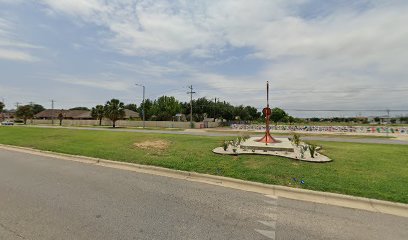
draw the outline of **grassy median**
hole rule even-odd
[[[327,142],[318,141],[312,142],[323,147],[323,153],[335,160],[330,163],[319,164],[302,162],[279,157],[251,156],[223,156],[214,154],[210,151],[221,144],[222,140],[232,138],[148,133],[120,132],[80,130],[10,127],[0,127],[0,143],[27,147],[64,153],[74,154],[135,163],[159,166],[175,169],[218,175],[266,183],[323,191],[333,192],[365,197],[408,203],[408,145],[391,145]],[[152,148],[150,143],[158,143],[158,147]],[[300,184],[300,180],[304,180],[304,184]]]

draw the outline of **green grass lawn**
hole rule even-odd
[[[146,130],[152,130],[171,131],[183,131],[186,129],[176,128],[170,128],[150,127],[144,127],[146,128],[140,127],[125,127],[117,126],[116,129],[127,129]],[[81,128],[105,128],[107,129],[114,128],[110,125],[100,125],[102,126],[96,125],[74,125],[66,126],[64,125],[60,127],[64,127]],[[16,124],[16,126],[34,127],[37,126],[50,126],[59,127],[59,125],[57,123],[53,125],[51,124],[38,124],[32,125]]]
[[[159,166],[175,169],[218,175],[260,182],[322,191],[326,191],[393,201],[408,203],[408,145],[388,145],[330,142],[312,142],[323,147],[322,152],[334,160],[330,163],[310,163],[297,161],[279,157],[251,156],[225,156],[213,154],[211,150],[220,145],[224,137],[213,137],[148,133],[120,132],[81,130],[60,129],[15,127],[0,127],[0,143],[65,153],[82,155],[120,161]],[[162,139],[171,143],[166,151],[159,151],[155,149],[145,150],[134,147],[133,143]],[[306,182],[302,185],[291,178],[301,179]]]

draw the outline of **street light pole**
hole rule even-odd
[[[145,128],[145,86],[140,84],[136,84],[134,85],[139,86],[143,88],[143,98],[142,103],[143,105],[142,110],[143,124],[143,128]]]

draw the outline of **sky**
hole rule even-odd
[[[90,107],[101,104],[112,98],[117,98],[126,103],[140,103],[142,99],[142,89],[134,84],[146,85],[146,97],[153,99],[163,95],[171,95],[182,101],[189,101],[188,86],[192,85],[195,91],[194,98],[203,97],[230,102],[235,105],[251,105],[261,109],[266,105],[265,86],[267,80],[270,84],[270,105],[286,109],[295,116],[331,116],[386,115],[385,109],[408,110],[408,1],[404,0],[250,0],[154,0],[0,0],[0,100],[4,99],[7,109],[15,108],[15,104],[39,103],[50,109],[52,99],[56,108],[68,108],[78,106]],[[305,110],[354,110],[345,112],[303,111]],[[408,112],[391,112],[392,115],[408,114]]]

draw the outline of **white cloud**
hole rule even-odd
[[[31,54],[27,49],[36,49],[41,47],[30,44],[20,40],[16,37],[14,32],[15,30],[15,25],[6,19],[0,18],[0,59],[7,60],[15,61],[32,62],[40,60]]]
[[[127,91],[132,84],[130,82],[122,80],[117,80],[119,76],[114,76],[110,74],[100,74],[99,76],[94,78],[92,77],[76,76],[66,75],[62,75],[50,78],[50,80],[54,80],[60,82],[73,85],[85,86],[86,87],[104,89],[108,90],[121,91]]]
[[[38,59],[25,52],[16,50],[12,50],[2,49],[0,47],[0,59],[18,61],[25,61],[30,62],[37,61]]]
[[[121,60],[113,62],[118,68],[133,72],[140,76],[152,77],[157,82],[172,83],[168,76],[178,74],[183,75],[178,81],[191,81],[196,84],[213,89],[229,100],[251,104],[262,104],[263,98],[257,89],[262,89],[266,80],[270,80],[272,89],[281,91],[272,97],[276,103],[285,106],[294,106],[329,105],[335,107],[362,105],[404,106],[401,100],[406,92],[380,92],[385,89],[408,88],[406,62],[408,58],[408,29],[404,25],[408,20],[408,5],[406,1],[362,1],[366,6],[358,7],[354,1],[342,1],[330,10],[314,6],[313,15],[309,16],[304,7],[314,1],[300,0],[293,1],[281,0],[256,0],[252,1],[242,0],[185,1],[145,0],[42,0],[43,6],[55,16],[67,16],[75,22],[99,26],[97,36],[101,44],[112,51],[116,51],[124,55],[140,57],[147,60],[138,65]],[[220,70],[216,73],[199,64],[207,66],[229,64],[242,58],[252,58],[262,62],[264,67],[256,73],[239,76]],[[126,84],[116,83],[110,78],[71,78],[61,80],[73,84],[118,90],[125,89]],[[23,59],[29,45],[18,46],[14,43],[13,49],[25,52],[3,53],[6,56]],[[245,48],[248,52],[246,56],[236,55],[234,50]],[[156,61],[158,56],[165,56],[168,62]],[[0,50],[2,45],[0,21]],[[247,66],[238,65],[241,69]]]
[[[373,7],[362,11],[351,8],[341,8],[330,15],[311,19],[306,19],[297,15],[295,9],[300,8],[305,1],[271,1],[267,0],[247,1],[230,0],[220,1],[123,1],[113,0],[109,1],[93,0],[89,1],[73,0],[43,0],[51,9],[58,13],[64,13],[103,27],[110,33],[103,41],[124,54],[133,55],[146,55],[164,53],[182,53],[187,52],[196,57],[208,57],[216,55],[225,45],[254,48],[253,56],[260,58],[275,59],[284,56],[298,56],[316,59],[336,59],[338,63],[364,67],[368,64],[382,64],[384,68],[391,68],[387,65],[404,65],[403,61],[391,62],[388,59],[398,53],[402,61],[408,55],[408,49],[404,46],[408,39],[408,30],[398,23],[408,22],[408,4],[385,5],[373,2]]]

